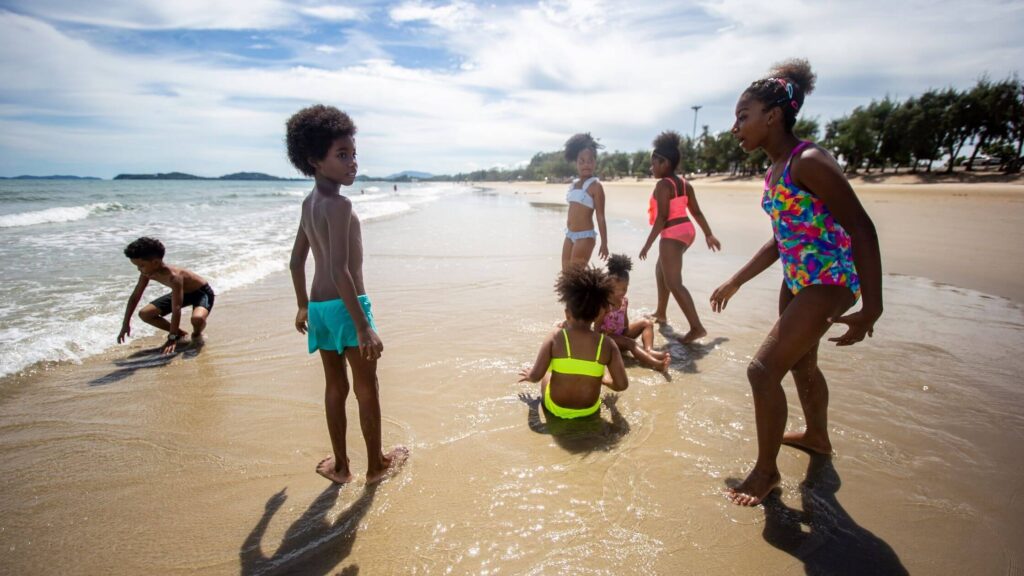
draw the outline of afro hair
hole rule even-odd
[[[310,164],[309,159],[323,159],[336,139],[355,135],[357,128],[349,116],[335,107],[318,104],[302,109],[289,118],[286,124],[286,134],[287,154],[293,166],[306,176],[315,176],[315,167]]]
[[[622,254],[613,254],[608,258],[606,266],[609,275],[620,279],[629,280],[629,273],[632,269],[632,262],[628,255]]]
[[[572,318],[584,321],[593,321],[608,304],[614,289],[613,285],[609,276],[599,269],[591,266],[573,266],[558,275],[555,285],[555,290],[559,297],[559,301],[564,303]]]
[[[603,148],[603,145],[599,144],[596,139],[593,138],[590,133],[578,133],[569,138],[565,143],[564,156],[567,162],[576,162],[579,154],[586,149],[591,149],[596,153],[598,149]]]

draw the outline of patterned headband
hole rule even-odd
[[[777,78],[773,77],[765,80],[770,83],[774,82],[778,83],[785,91],[785,95],[778,98],[772,105],[783,105],[788,103],[794,110],[795,112],[799,112],[800,106],[795,97],[795,85],[787,79],[783,78]]]

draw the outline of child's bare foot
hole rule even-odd
[[[743,506],[755,506],[759,504],[779,485],[781,478],[778,472],[768,474],[754,469],[742,483],[735,487],[727,490],[729,499],[735,504]]]
[[[696,328],[692,328],[688,333],[681,337],[676,338],[680,343],[685,345],[690,344],[703,337],[707,335],[707,331],[702,327],[698,327]]]
[[[316,468],[317,473],[335,483],[344,484],[352,481],[353,477],[348,468],[348,463],[347,458],[344,470],[338,470],[335,464],[335,460],[334,456],[329,456],[319,462]]]
[[[806,431],[784,433],[782,443],[791,446],[813,453],[825,455],[831,455],[832,451],[832,447],[830,441],[827,437],[821,438],[808,435]]]
[[[659,372],[667,372],[671,362],[671,356],[666,353],[661,361]]]
[[[651,349],[645,351],[649,354],[659,362],[670,355],[667,351],[659,351]]]
[[[366,477],[366,485],[373,484],[393,475],[397,472],[408,458],[409,454],[409,449],[403,446],[398,446],[383,457],[383,467],[376,471],[368,471]]]

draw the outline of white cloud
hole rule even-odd
[[[0,88],[0,170],[21,174],[19,167],[57,160],[52,150],[70,150],[74,161],[103,167],[100,172],[189,170],[213,176],[244,169],[291,175],[281,144],[284,119],[300,107],[315,102],[334,104],[350,112],[358,123],[362,171],[384,175],[408,168],[448,173],[499,164],[514,165],[541,150],[556,150],[573,131],[590,130],[611,149],[645,149],[656,132],[672,127],[688,134],[692,128],[693,104],[703,104],[699,122],[721,131],[730,125],[735,97],[774,62],[793,56],[808,57],[819,75],[818,91],[809,99],[804,114],[829,119],[887,93],[905,97],[935,86],[968,87],[984,72],[1001,79],[1024,59],[1024,43],[1019,39],[1024,11],[1004,3],[929,4],[870,1],[839,3],[781,0],[768,10],[752,0],[727,0],[682,7],[668,3],[613,3],[551,2],[519,7],[407,2],[385,13],[393,24],[416,23],[400,40],[383,38],[364,22],[339,34],[342,42],[294,40],[286,32],[274,40],[299,54],[290,64],[233,69],[202,53],[147,55],[114,52],[67,33],[47,20],[0,11],[0,75],[11,80]],[[156,3],[113,2],[90,11],[98,18],[113,18],[117,6],[134,26],[203,25],[196,2],[157,15]],[[453,62],[432,69],[412,68],[388,51],[399,41],[450,53]],[[253,3],[252,21],[277,29],[311,6],[261,0]],[[56,22],[72,21],[86,10],[71,7]],[[39,0],[42,12],[60,6],[53,0]]]
[[[416,22],[421,21],[445,30],[453,31],[464,28],[478,19],[480,14],[478,9],[470,3],[458,0],[446,5],[439,5],[435,6],[426,4],[419,0],[409,1],[389,10],[389,15],[392,20],[399,23]]]
[[[325,5],[323,6],[300,8],[301,13],[323,20],[338,22],[366,20],[367,16],[363,11],[357,8],[348,6],[341,6]]]

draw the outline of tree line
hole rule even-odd
[[[945,160],[945,172],[952,172],[958,165],[971,172],[979,164],[997,166],[1005,173],[1019,172],[1024,164],[1024,83],[1014,77],[999,81],[982,78],[970,89],[931,89],[921,95],[900,101],[888,97],[857,107],[851,113],[825,123],[823,138],[817,118],[800,118],[793,130],[799,138],[813,140],[830,151],[850,173],[905,169],[913,174],[922,169],[930,173],[935,162]],[[706,124],[698,138],[681,137],[682,171],[687,173],[743,175],[759,174],[767,168],[768,158],[762,149],[747,154],[738,145],[728,130],[712,134]],[[526,166],[513,169],[494,168],[435,178],[475,181],[538,180],[561,181],[571,179],[575,174],[575,166],[565,161],[562,151],[536,153]],[[635,152],[612,151],[599,153],[596,173],[604,180],[649,176],[650,150],[640,150]],[[961,154],[973,144],[969,155]]]

